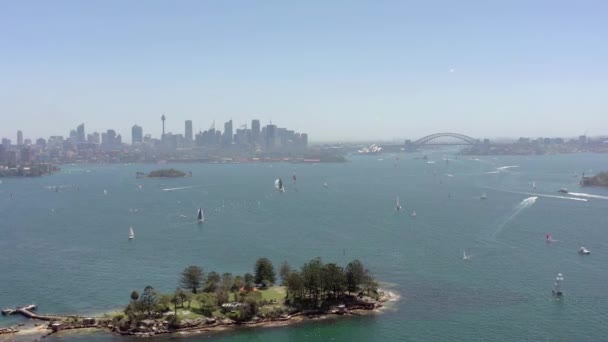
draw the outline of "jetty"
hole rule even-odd
[[[1,310],[3,315],[8,315],[19,314],[27,318],[40,320],[47,321],[51,321],[57,319],[57,317],[43,315],[39,315],[33,312],[37,309],[37,305],[33,304],[17,307],[13,309],[9,308],[5,308]]]

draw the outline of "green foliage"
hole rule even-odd
[[[195,296],[199,304],[199,309],[200,313],[206,316],[210,317],[214,311],[218,309],[217,300],[216,295],[209,293],[202,293]]]
[[[220,306],[225,303],[227,303],[229,300],[229,292],[224,289],[220,287],[218,287],[215,292],[216,301],[218,306]]]
[[[286,302],[290,304],[299,303],[307,307],[316,307],[319,305],[323,306],[329,301],[337,299],[343,296],[345,291],[354,292],[358,293],[361,289],[371,296],[376,294],[378,285],[369,271],[363,265],[360,261],[354,260],[347,265],[346,269],[334,263],[324,264],[319,257],[310,261],[302,266],[299,272],[294,270],[289,273],[285,280],[287,296]]]
[[[181,287],[186,289],[190,289],[193,293],[197,293],[197,289],[200,287],[203,280],[203,270],[197,266],[191,265],[186,268],[182,271],[180,280],[179,282]]]
[[[221,280],[220,276],[217,272],[213,271],[212,271],[208,273],[207,278],[205,283],[204,292],[213,293],[216,291],[217,287]]]
[[[360,284],[362,284],[364,280],[365,274],[365,269],[362,263],[358,260],[354,260],[347,265],[346,270],[346,283],[347,289],[349,293],[358,291]]]
[[[147,317],[151,317],[153,312],[156,310],[158,310],[159,302],[158,294],[154,288],[150,286],[146,286],[143,292],[138,301],[141,305],[142,310],[147,314]]]
[[[346,275],[344,269],[334,263],[325,264],[322,270],[322,277],[323,291],[326,293],[332,292],[334,297],[336,297],[343,292],[346,287]]]
[[[244,288],[246,292],[251,292],[253,289],[253,284],[254,286],[253,280],[254,282],[254,277],[252,274],[248,273],[247,272],[244,276],[244,280],[245,284],[244,283]]]
[[[288,277],[291,272],[291,268],[287,262],[288,261],[284,261],[281,266],[280,268],[280,272],[279,272],[281,279],[281,285],[285,286]]]
[[[135,290],[134,289],[131,293],[130,297],[132,298],[130,299],[135,301],[138,300],[139,296],[139,293]]]
[[[276,279],[275,272],[272,264],[270,260],[266,258],[261,258],[256,261],[254,272],[255,276],[254,280],[256,284],[261,284],[265,281],[270,284],[274,283]]]
[[[262,295],[258,292],[251,292],[245,296],[244,300],[239,308],[239,320],[243,321],[247,321],[254,317],[258,312]]]

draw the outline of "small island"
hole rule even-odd
[[[182,171],[171,168],[172,169],[162,169],[153,171],[147,174],[146,177],[151,178],[179,178],[189,176],[191,176],[191,173],[186,173]]]
[[[583,176],[580,183],[583,186],[608,186],[608,172],[602,172],[592,177],[587,177]]]
[[[47,316],[34,314],[25,308],[19,308],[14,312],[36,319],[50,321],[44,329],[48,335],[65,330],[96,328],[122,335],[149,337],[164,334],[174,334],[178,335],[222,331],[244,327],[270,327],[290,325],[311,319],[359,315],[375,312],[394,296],[391,292],[386,293],[378,289],[378,284],[368,269],[358,260],[351,261],[345,268],[334,263],[323,263],[319,257],[304,264],[299,269],[293,269],[284,261],[279,269],[280,283],[276,285],[277,277],[273,265],[269,259],[261,258],[256,261],[253,274],[236,275],[211,271],[205,274],[201,267],[193,265],[186,267],[180,274],[176,290],[171,293],[162,293],[147,285],[141,293],[135,290],[130,293],[130,301],[122,311],[106,314],[100,317],[60,316]],[[18,333],[8,329],[5,333]]]

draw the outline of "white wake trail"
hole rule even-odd
[[[525,209],[531,207],[535,203],[538,198],[537,196],[533,196],[523,200],[514,208],[514,212],[510,215],[503,219],[499,221],[496,229],[493,233],[491,237],[494,241],[497,235],[503,230],[507,223],[508,223],[518,215]]]
[[[204,186],[206,185],[193,185],[195,186],[180,187],[172,188],[167,188],[161,190],[163,191],[171,191],[187,189],[195,188]]]
[[[567,194],[573,195],[571,196],[584,197],[598,199],[603,199],[608,200],[608,197],[599,195],[596,195],[584,193],[576,193],[570,192]]]

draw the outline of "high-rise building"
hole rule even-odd
[[[251,123],[251,139],[253,144],[260,144],[260,120],[254,119]]]
[[[22,147],[20,151],[20,158],[19,158],[21,163],[25,163],[26,164],[31,162],[31,149],[28,147]]]
[[[266,149],[274,149],[276,145],[276,138],[277,138],[276,134],[277,126],[275,125],[270,124],[266,126],[266,132],[265,141]]]
[[[307,148],[308,146],[308,134],[304,133],[302,133],[301,136],[301,145],[303,148]]]
[[[143,131],[142,127],[137,125],[133,125],[132,128],[132,143],[133,145],[138,144],[142,144],[143,142]]]
[[[164,142],[165,136],[165,122],[166,118],[164,114],[161,116],[162,126],[162,133],[161,140],[163,140]]]
[[[192,121],[190,120],[186,120],[185,123],[185,140],[189,143],[193,141],[193,134]]]
[[[100,140],[100,134],[97,132],[93,132],[95,133],[89,134],[87,136],[87,142],[90,143],[99,145],[101,141]]]
[[[86,141],[85,138],[85,128],[84,123],[83,123],[78,126],[77,127],[77,142],[81,143]]]
[[[224,145],[231,145],[233,141],[233,126],[232,119],[227,122],[224,125],[223,141]]]
[[[21,130],[18,130],[17,133],[17,145],[19,146],[23,145],[23,134]]]
[[[6,147],[7,148],[11,146],[11,140],[7,138],[3,138],[2,141],[2,145]]]

